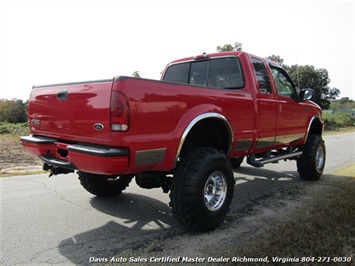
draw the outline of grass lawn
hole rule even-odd
[[[221,245],[222,246],[217,253],[227,257],[233,257],[237,255],[253,258],[263,258],[267,256],[272,264],[272,257],[287,258],[298,258],[309,265],[321,265],[317,262],[330,262],[331,266],[337,262],[346,260],[355,263],[355,210],[354,206],[355,200],[355,164],[324,177],[325,181],[319,188],[312,188],[312,197],[306,201],[301,208],[293,212],[290,216],[282,220],[278,220],[276,216],[274,221],[269,221],[272,225],[267,229],[254,237],[235,247]],[[256,263],[248,265],[263,265]]]

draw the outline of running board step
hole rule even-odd
[[[247,163],[255,167],[261,167],[266,164],[270,163],[274,163],[279,161],[282,160],[294,158],[302,155],[302,151],[297,151],[299,152],[290,152],[279,155],[272,156],[270,152],[267,152],[265,158],[259,159],[257,160],[254,153],[247,158]]]

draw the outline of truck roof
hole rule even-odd
[[[172,61],[166,66],[168,66],[176,63],[188,61],[201,60],[211,58],[221,57],[230,56],[236,56],[238,57],[244,54],[247,55],[251,56],[255,56],[255,55],[242,51],[229,51],[225,52],[218,52],[212,53],[206,54],[208,53],[203,53],[199,55],[192,56],[179,59]],[[272,66],[282,68],[278,63],[271,60],[267,58],[264,58],[267,63]],[[260,58],[260,56],[256,56],[259,58]]]
[[[226,56],[239,56],[242,54],[246,54],[245,52],[241,51],[230,51],[226,52],[220,52],[212,53],[206,54],[208,53],[203,53],[199,55],[192,56],[179,59],[172,61],[167,65],[173,64],[179,62],[189,61],[202,59],[207,58],[219,57]]]

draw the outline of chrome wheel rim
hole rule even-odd
[[[211,211],[216,211],[220,209],[224,202],[226,198],[227,190],[227,184],[225,175],[222,172],[218,171],[214,171],[208,178],[205,184],[204,191],[204,198],[205,206]]]
[[[325,155],[323,147],[319,147],[316,153],[316,166],[318,170],[321,170],[323,166],[325,158]]]

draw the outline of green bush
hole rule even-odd
[[[324,125],[326,130],[332,130],[340,128],[348,127],[352,127],[355,126],[355,119],[351,114],[347,113],[341,113],[329,114],[325,113],[327,114],[323,114]]]
[[[20,135],[29,135],[30,133],[28,123],[16,123],[0,122],[0,134],[8,134],[17,136]]]
[[[27,121],[27,102],[24,103],[22,100],[15,99],[13,100],[0,99],[0,121],[2,122],[17,123],[23,123]]]

